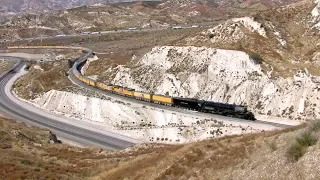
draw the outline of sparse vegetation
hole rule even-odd
[[[308,147],[312,146],[316,144],[318,140],[318,136],[316,134],[320,129],[320,121],[318,120],[311,122],[311,123],[306,130],[305,130],[296,137],[295,142],[291,145],[290,146],[287,151],[287,157],[291,160],[298,161],[305,153]]]
[[[255,52],[251,52],[249,55],[250,58],[257,64],[262,64],[263,59],[262,58],[260,54]]]
[[[50,62],[39,62],[41,63],[32,62],[29,64],[30,68],[29,69],[29,73],[24,76],[17,81],[14,85],[15,90],[17,95],[25,99],[31,99],[44,92],[46,92],[52,89],[56,89],[68,87],[72,85],[72,84],[66,75],[66,73],[69,69],[69,65],[68,60],[60,60],[62,61]],[[71,52],[70,55],[75,55],[75,52]],[[68,53],[63,52],[67,55]]]
[[[305,147],[307,147],[312,146],[316,144],[318,139],[317,138],[316,136],[309,131],[306,131],[302,133],[296,138],[296,142],[301,145]]]
[[[12,66],[13,68],[14,63],[12,62],[8,62],[0,60],[0,75],[5,72],[8,71]]]
[[[303,156],[306,150],[306,148],[300,144],[298,143],[294,143],[288,148],[287,153],[288,159],[291,160],[298,161],[300,157],[301,158]]]
[[[309,127],[310,131],[315,132],[319,132],[320,130],[320,119],[314,121],[312,121]]]
[[[142,4],[142,6],[152,8],[156,8],[159,3],[160,5],[161,1],[144,1],[140,4]]]
[[[6,143],[13,144],[13,148],[0,149],[1,153],[6,155],[0,158],[0,176],[9,179],[17,179],[22,178],[22,176],[34,179],[38,177],[66,179],[92,178],[114,180],[123,179],[127,177],[139,179],[146,177],[153,177],[149,179],[164,179],[166,178],[177,179],[181,177],[188,179],[196,177],[206,179],[217,174],[222,175],[229,179],[234,171],[239,179],[243,179],[246,175],[238,177],[241,173],[237,174],[241,167],[241,172],[253,174],[252,168],[270,168],[270,166],[265,167],[261,161],[268,161],[276,166],[282,166],[278,170],[289,164],[282,165],[274,162],[268,155],[272,149],[272,156],[278,156],[274,159],[286,158],[280,151],[288,144],[279,144],[280,140],[286,142],[286,134],[294,134],[299,127],[278,131],[255,134],[218,138],[189,144],[169,146],[170,145],[158,145],[152,144],[146,145],[142,145],[119,152],[105,152],[95,148],[85,149],[77,148],[73,148],[63,145],[51,145],[47,144],[49,134],[44,130],[25,127],[24,125],[5,121],[0,118],[0,137],[1,143]],[[291,154],[298,158],[303,156],[307,149],[299,144],[291,147]],[[29,138],[19,139],[14,139],[23,137],[14,135],[13,131],[5,133],[8,129],[12,129],[26,135]],[[154,141],[159,143],[171,140],[167,137],[153,137]],[[311,145],[313,141],[306,140],[301,143]],[[24,146],[15,145],[17,141],[22,141]],[[312,139],[307,134],[300,137],[306,139]],[[42,145],[40,146],[33,146],[34,142]],[[15,174],[11,171],[14,166]],[[20,158],[16,158],[18,152]],[[258,170],[253,172],[257,174]],[[177,138],[176,142],[180,142]],[[200,172],[196,176],[196,172]]]
[[[31,165],[32,163],[28,160],[24,159],[20,161],[22,163],[20,164],[27,165]]]
[[[269,146],[272,151],[276,151],[277,149],[277,143],[275,139],[272,139],[271,142],[268,143]]]

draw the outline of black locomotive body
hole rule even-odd
[[[208,113],[217,114],[225,116],[227,116],[239,118],[250,120],[256,120],[253,113],[249,111],[248,111],[246,106],[241,106],[237,105],[220,103],[216,102],[199,100],[195,99],[183,98],[175,98],[174,96],[173,101],[174,106],[179,107],[190,109],[197,111]]]
[[[201,102],[198,102],[200,101],[196,99],[184,98],[177,98],[173,97],[173,102],[174,106],[179,107],[180,107],[193,110],[198,111],[201,109]]]

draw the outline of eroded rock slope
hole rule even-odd
[[[248,54],[240,51],[218,49],[203,47],[182,47],[167,46],[163,47],[157,47],[147,54],[131,68],[127,67],[120,67],[113,83],[124,86],[131,87],[141,90],[153,92],[159,94],[182,97],[196,98],[226,103],[248,105],[251,110],[257,114],[270,115],[274,116],[298,119],[314,119],[320,117],[320,112],[318,107],[320,106],[320,78],[309,74],[307,70],[299,71],[294,77],[284,78],[280,77],[275,79],[271,78],[268,73],[263,73],[260,65],[250,58]]]

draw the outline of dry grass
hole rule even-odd
[[[36,97],[40,94],[48,91],[52,89],[57,89],[71,86],[72,84],[70,80],[68,79],[67,74],[70,68],[68,60],[74,60],[75,57],[82,55],[81,53],[75,52],[66,51],[38,50],[31,50],[26,52],[31,53],[40,54],[41,53],[51,55],[51,57],[55,57],[57,55],[63,55],[66,57],[62,60],[47,62],[38,62],[32,61],[28,63],[29,67],[28,73],[18,80],[14,85],[14,90],[19,97],[26,99],[32,99]],[[18,52],[24,52],[26,51],[22,51],[22,50]]]
[[[1,156],[0,161],[0,176],[5,179],[37,179],[41,178],[48,179],[81,179],[93,175],[91,170],[98,166],[98,162],[101,160],[107,161],[105,153],[98,149],[87,149],[73,148],[62,145],[52,145],[48,144],[50,136],[49,131],[36,128],[30,128],[20,123],[15,123],[11,121],[0,118],[0,152]]]
[[[1,74],[7,71],[11,68],[13,67],[14,63],[10,62],[8,62],[0,60],[0,74]]]
[[[60,61],[62,62],[46,63],[41,63],[40,66],[43,70],[44,71],[37,69],[34,68],[34,64],[32,64],[30,70],[29,68],[29,73],[24,76],[16,82],[14,87],[16,92],[19,97],[26,99],[32,99],[43,92],[46,92],[52,89],[55,89],[70,86],[72,85],[66,74],[69,69],[68,62],[66,61]]]
[[[236,167],[244,161],[247,160],[257,151],[263,150],[264,146],[269,146],[272,151],[277,151],[277,146],[279,136],[283,133],[290,133],[302,127],[301,126],[282,131],[278,131],[247,135],[227,137],[199,142],[194,143],[181,146],[164,147],[160,151],[156,150],[147,156],[139,156],[127,162],[119,163],[117,167],[107,171],[95,178],[100,179],[164,179],[210,179],[216,175],[222,173],[231,173],[227,171],[229,168]],[[270,147],[270,142],[273,143],[272,147]]]
[[[316,120],[312,122],[311,122],[307,128],[297,136],[294,143],[290,145],[287,151],[287,154],[286,154],[289,160],[294,161],[298,161],[306,152],[308,147],[313,146],[318,142],[319,134],[318,136],[320,120]]]
[[[291,169],[300,168],[299,164],[292,164],[283,160],[282,164],[277,161],[285,158],[286,147],[294,138],[296,134],[300,129],[305,127],[305,125],[291,128],[285,130],[226,137],[202,141],[183,145],[164,145],[150,144],[146,145],[142,144],[122,151],[114,152],[105,152],[96,148],[83,149],[79,148],[74,148],[63,145],[48,145],[49,131],[33,128],[28,128],[22,124],[14,123],[0,118],[0,154],[1,152],[0,164],[1,168],[0,175],[6,179],[20,179],[27,178],[36,179],[41,177],[47,179],[109,179],[107,180],[120,179],[217,179],[217,177],[224,179],[248,179],[248,177],[244,178],[247,173],[251,173],[250,178],[255,177],[262,173],[259,169],[261,168],[267,171],[271,168],[276,168],[280,175],[289,175],[292,171],[281,174],[281,168],[283,167]],[[273,163],[273,166],[269,166],[268,163]],[[310,149],[305,149],[306,151],[310,152]],[[256,168],[258,171],[251,171]],[[304,165],[305,168],[309,167]]]

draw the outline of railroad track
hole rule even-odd
[[[107,92],[102,90],[95,87],[89,86],[81,81],[76,77],[75,78],[75,74],[79,74],[81,76],[85,77],[79,72],[78,71],[78,66],[83,63],[91,56],[92,56],[93,51],[91,49],[80,47],[57,46],[11,46],[13,47],[8,47],[8,49],[62,49],[81,50],[85,54],[75,62],[71,70],[72,73],[69,73],[70,79],[78,85],[88,89],[94,90],[109,96],[116,97],[119,99],[125,100],[129,102],[134,102],[143,105],[152,107],[169,111],[177,112],[192,115],[200,116],[200,117],[220,119],[224,121],[241,123],[253,125],[254,124],[268,125],[273,126],[277,128],[283,128],[292,127],[289,125],[279,123],[263,121],[259,120],[254,121],[250,121],[242,119],[237,118],[218,115],[214,114],[198,112],[193,111],[176,107],[168,106],[142,101],[141,101],[131,98],[110,93]]]

